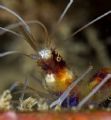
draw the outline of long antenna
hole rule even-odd
[[[18,33],[15,32],[6,28],[2,27],[0,27],[0,35],[2,35],[7,32],[8,32],[18,37],[24,37]]]
[[[47,28],[46,27],[44,24],[37,20],[31,20],[29,21],[25,21],[27,25],[37,24],[40,25],[40,26],[43,30],[45,35],[44,38],[46,43],[44,44],[46,44],[49,39],[48,37],[49,37]],[[18,22],[18,23],[11,24],[5,27],[4,29],[14,29],[24,24],[22,22]],[[5,31],[0,31],[0,35],[4,34],[6,31],[4,30]],[[18,34],[18,33],[17,32],[17,34]]]
[[[111,74],[107,74],[107,75],[100,83],[100,84],[95,87],[85,98],[82,99],[84,100],[81,100],[77,107],[77,109],[81,109],[82,105],[83,107],[91,97],[98,92],[99,89],[111,78]]]
[[[72,0],[70,0],[66,7],[65,8],[58,21],[57,24],[61,23],[61,22],[63,19],[65,15],[71,6],[74,1]]]
[[[15,16],[23,23],[24,27],[26,30],[27,31],[31,33],[29,26],[25,23],[25,22],[18,14],[6,7],[2,5],[0,5],[0,8],[7,11],[8,12],[14,15]]]
[[[49,47],[51,47],[51,40],[52,38],[56,32],[59,25],[63,19],[69,9],[74,1],[75,0],[70,0],[66,6],[64,10],[60,16],[56,24],[52,30],[51,35],[50,33],[50,37],[51,39],[49,39],[48,44]]]
[[[111,14],[111,10],[109,11],[107,11],[107,12],[103,14],[91,21],[87,24],[82,27],[73,33],[70,37],[73,37],[74,36],[83,30],[96,22],[110,14]]]
[[[26,23],[18,14],[6,7],[2,5],[0,5],[0,8],[10,13],[16,17],[19,18],[17,19],[23,23],[22,29],[27,41],[36,52],[37,47],[33,36],[28,25]]]
[[[3,57],[13,54],[15,54],[19,53],[20,55],[20,52],[16,51],[6,51],[8,52],[0,53],[0,58]]]

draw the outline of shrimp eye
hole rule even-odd
[[[57,56],[56,58],[57,62],[60,62],[62,58],[60,57],[62,56]]]

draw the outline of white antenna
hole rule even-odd
[[[3,57],[7,56],[8,55],[20,53],[21,52],[15,51],[6,51],[8,52],[0,53],[0,58]]]
[[[2,27],[0,27],[0,35],[2,35],[7,32],[8,32],[18,37],[24,37],[18,33],[15,32],[6,28]]]
[[[71,6],[73,2],[73,0],[70,0],[66,7],[65,8],[59,19],[57,23],[58,24],[62,21],[65,15]]]
[[[41,22],[37,20],[32,20],[28,21],[25,21],[27,25],[37,24],[41,26],[40,27],[44,30],[45,37],[45,40],[48,40],[48,32],[46,26]],[[20,26],[21,25],[23,25],[23,23],[21,22],[13,24],[7,26],[6,28],[11,29],[13,29]]]
[[[9,32],[17,36],[22,37],[24,37],[18,33],[17,33],[13,31],[10,30],[13,29],[14,29],[24,24],[22,22],[18,22],[18,23],[11,24],[3,28],[4,27],[0,27],[1,31],[0,29],[0,35],[2,35],[6,33],[7,32]],[[48,33],[47,29],[44,24],[37,20],[29,20],[31,21],[26,21],[24,22],[28,25],[37,24],[41,26],[44,31],[46,41],[47,39],[48,41]]]
[[[10,13],[16,17],[17,17],[19,21],[23,23],[23,25],[21,26],[23,26],[21,30],[22,30],[22,32],[26,38],[26,40],[35,51],[36,51],[37,47],[35,41],[35,40],[30,30],[30,28],[22,18],[17,14],[15,12],[4,6],[0,5],[0,8]]]
[[[8,12],[14,15],[15,16],[23,23],[24,27],[26,30],[26,32],[27,30],[30,34],[31,32],[29,27],[21,17],[16,13],[8,8],[4,6],[0,5],[0,8],[7,11]]]
[[[80,32],[94,23],[98,21],[108,15],[111,14],[111,10],[109,11],[108,11],[100,16],[96,18],[90,22],[79,29],[73,33],[70,37],[72,37],[79,33]]]

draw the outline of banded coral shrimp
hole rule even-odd
[[[62,104],[67,97],[69,96],[69,99],[73,100],[73,103],[71,103],[71,107],[74,106],[78,105],[78,108],[81,108],[87,101],[91,97],[100,89],[104,83],[108,81],[111,76],[110,74],[107,74],[103,80],[98,83],[96,87],[94,86],[93,85],[91,81],[90,85],[91,83],[91,88],[92,92],[80,102],[78,104],[78,99],[76,95],[72,96],[69,95],[72,90],[80,81],[92,68],[91,66],[81,77],[80,77],[76,80],[75,81],[76,77],[70,70],[67,66],[66,63],[59,53],[53,48],[51,48],[47,45],[49,47],[47,47],[42,50],[38,52],[38,55],[29,55],[25,54],[15,51],[9,51],[0,55],[3,57],[7,55],[18,53],[29,57],[30,58],[36,61],[39,66],[45,71],[46,75],[44,80],[47,88],[50,93],[52,92],[54,94],[63,93],[59,98],[50,105],[50,108],[52,108],[56,105],[62,105]],[[15,26],[11,28],[21,25],[21,30],[24,34],[26,38],[26,40],[35,51],[36,51],[37,46],[36,45],[35,40],[31,32],[29,27],[25,21],[13,11],[3,6],[0,6],[0,8],[5,10],[14,15],[19,19],[20,23],[12,26]],[[106,12],[106,13],[95,19],[86,25],[81,28],[72,35],[76,35],[79,32],[95,22],[111,13],[111,11]],[[57,24],[59,24],[63,18],[68,9],[71,5],[73,1],[71,0],[66,7],[64,11],[60,17]],[[14,32],[8,29],[8,27],[6,28],[1,28],[4,32],[9,32],[15,35],[22,37],[21,35]],[[46,34],[46,38],[48,38],[48,36],[46,28],[43,24],[36,20],[37,24],[40,24],[44,30]],[[92,89],[94,87],[95,87],[93,90]],[[48,41],[49,43],[51,42],[49,41]],[[76,94],[76,92],[73,93]],[[33,21],[32,23],[34,23]],[[101,76],[100,77],[101,79]],[[75,92],[75,89],[74,90]]]

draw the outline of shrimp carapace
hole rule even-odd
[[[46,84],[48,87],[50,89],[55,92],[63,92],[69,85],[69,83],[70,85],[73,79],[74,81],[75,77],[72,72],[72,71],[69,70],[66,64],[66,63],[61,56],[56,50],[52,49],[44,49],[40,51],[39,54],[39,58],[37,62],[38,65],[44,70],[46,74],[45,79]]]

